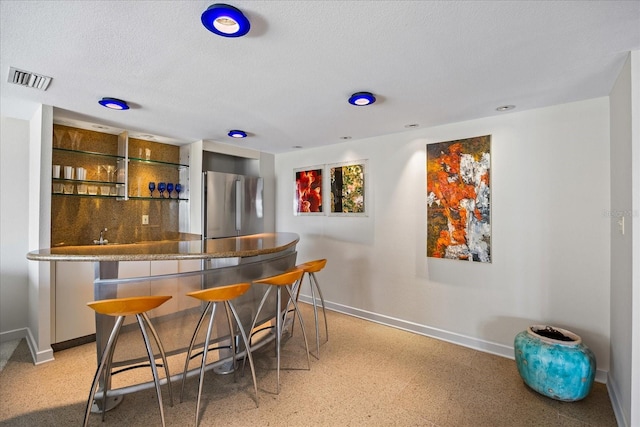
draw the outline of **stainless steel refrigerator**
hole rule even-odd
[[[259,177],[254,177],[242,175],[210,171],[204,173],[204,222],[205,239],[214,238],[230,237],[261,233],[264,227],[263,210],[263,179]]]

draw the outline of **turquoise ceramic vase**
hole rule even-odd
[[[515,358],[517,367],[520,375],[526,384],[534,390],[550,398],[565,401],[577,401],[587,396],[592,387],[595,376],[596,364],[595,354],[584,344],[579,336],[567,330],[541,325],[534,325],[516,335],[514,342]]]

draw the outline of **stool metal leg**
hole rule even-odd
[[[279,389],[280,380],[279,382],[280,374],[280,345],[282,329],[282,317],[280,312],[281,302],[281,289],[282,288],[278,287],[277,292],[277,300],[276,329],[276,349],[277,371],[277,394],[279,394],[280,388]]]
[[[303,284],[305,275],[308,273],[304,272],[300,279],[295,283],[292,289],[293,289],[293,293],[295,293],[295,298],[297,302],[298,300],[301,288]],[[291,320],[291,335],[293,336],[295,321],[296,316],[294,314]],[[287,305],[287,309],[285,313],[286,317],[290,311],[289,306],[291,302],[290,300]]]
[[[310,361],[308,341],[307,342],[306,332],[301,312],[291,290],[290,286],[285,286],[285,288],[289,294],[290,300],[293,304],[294,308],[299,320],[303,334],[307,356],[308,367],[310,371]]]
[[[254,318],[251,326],[249,330],[249,347],[251,344],[251,340],[254,328],[255,328],[258,318],[259,315],[271,291],[272,287],[273,286],[269,286],[265,292],[261,301],[258,307]],[[246,360],[246,356],[243,360],[242,370],[244,371]]]
[[[233,356],[232,363],[232,367],[234,375],[234,382],[237,382],[237,373],[236,358],[237,350],[235,338],[235,330],[232,319],[230,311],[228,307],[227,301],[224,301],[223,304],[225,311],[227,321],[229,330],[230,342],[231,351]]]
[[[308,367],[310,370],[310,362],[308,342],[301,314],[292,292],[290,286],[286,285],[277,286],[276,293],[276,352],[277,374],[277,394],[279,394],[280,389],[279,385],[280,371],[280,353],[283,317],[287,312],[286,306],[284,312],[281,311],[282,293],[282,286],[286,289],[290,299],[294,306],[294,309],[300,322],[303,333],[307,355]],[[260,303],[250,330],[250,333],[254,329],[261,310],[271,290],[274,285],[268,285],[270,286],[265,293]]]
[[[198,334],[210,307],[211,309],[210,317],[203,349],[202,358],[200,369],[196,410],[196,427],[199,422],[200,404],[204,378],[206,363],[213,326],[215,319],[215,314],[218,302],[207,302],[207,304],[199,320],[189,346],[186,357],[181,392],[181,403],[183,398],[185,380],[192,351]],[[240,330],[244,345],[247,349],[247,356],[249,359],[256,398],[256,406],[258,406],[258,399],[257,382],[255,373],[255,369],[247,337],[242,326],[238,315],[233,305],[228,301],[223,302],[230,331],[231,347],[233,354],[234,369],[236,364],[236,355],[237,351],[235,343],[235,328],[232,322],[234,318]],[[234,371],[234,380],[236,375]]]
[[[191,359],[191,355],[195,341],[202,325],[209,309],[213,302],[208,302],[198,322],[188,348],[188,350],[185,361],[185,366],[184,366],[182,382],[180,398],[180,402],[182,403],[186,378],[186,373],[188,370],[188,365]]]
[[[103,423],[105,418],[105,413],[107,409],[108,405],[108,400],[107,391],[111,389],[112,368],[113,356],[115,352],[115,347],[117,342],[124,323],[123,322],[117,330],[114,340],[113,345],[106,361],[106,365],[103,369],[103,385],[104,390],[103,393],[101,413]]]
[[[145,322],[144,313],[140,314],[136,314],[136,317],[141,330],[148,355],[154,380],[159,405],[162,424],[163,427],[165,426],[165,422],[162,398],[158,373],[152,348],[151,348],[146,326],[145,327]],[[169,379],[168,377],[168,382],[170,387]]]
[[[315,274],[312,271],[309,275],[309,279],[312,295],[313,304],[314,308],[314,316],[316,327],[316,333],[317,355],[319,360],[319,349],[320,345],[319,341],[319,328],[317,308],[317,303],[314,291],[314,287],[320,297],[324,319],[326,338],[328,342],[328,326],[327,322],[325,306],[325,302]]]
[[[246,351],[246,356],[249,360],[254,385],[254,389],[256,397],[256,408],[259,404],[258,399],[257,380],[256,379],[255,368],[252,356],[251,351],[247,337],[239,317],[235,308],[231,302],[227,302],[227,306],[231,311],[234,317],[240,331]],[[234,364],[235,362],[235,355],[234,357]]]
[[[207,334],[204,345],[199,378],[198,390],[196,410],[195,419],[196,426],[198,426],[199,419],[200,405],[206,362],[207,357],[210,338],[213,328],[215,314],[217,303],[214,302],[212,305],[211,315],[209,323],[207,330]]]
[[[157,345],[163,362],[163,366],[165,371],[169,393],[170,399],[170,406],[173,406],[173,401],[172,388],[170,380],[171,377],[169,371],[168,364],[163,346],[155,328],[151,322],[146,312],[142,312],[141,315],[145,321],[147,325],[149,330],[152,334]]]
[[[119,316],[116,320],[114,327],[109,337],[101,358],[99,365],[97,369],[92,383],[92,387],[89,396],[85,413],[84,424],[85,427],[88,425],[89,417],[91,409],[95,396],[100,377],[105,368],[113,350],[115,347],[116,340],[124,320],[124,316]],[[106,400],[107,392],[106,388],[103,392],[103,400]],[[103,404],[103,409],[102,416],[104,421],[104,409],[106,405]]]
[[[293,291],[296,295],[296,301],[298,301],[300,290],[303,284],[304,276],[308,275],[312,301],[314,312],[317,351],[316,358],[319,358],[320,339],[319,332],[318,305],[315,293],[317,292],[320,297],[325,325],[326,338],[328,341],[328,326],[326,318],[326,312],[324,299],[316,277],[314,272],[309,273],[305,272],[299,281],[293,289]],[[291,325],[291,332],[293,335],[293,330],[295,322],[295,317],[294,315]]]

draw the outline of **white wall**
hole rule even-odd
[[[640,405],[636,404],[640,401],[640,51],[633,51],[631,55],[632,82],[632,190],[631,194],[633,215],[631,232],[633,241],[632,246],[632,300],[632,341],[631,393],[630,402],[636,402],[630,406],[630,425],[640,425]]]
[[[51,223],[51,179],[53,124],[53,107],[44,105],[40,105],[30,122],[28,174],[29,172],[29,195],[28,218],[29,222],[28,237],[29,251],[50,247]],[[51,340],[55,326],[55,320],[52,316],[54,312],[53,307],[55,303],[51,287],[52,263],[30,261],[28,265],[29,283],[29,309],[27,341],[36,364],[53,360],[53,351],[51,347]]]
[[[628,59],[610,95],[611,115],[611,229],[611,340],[611,369],[609,375],[609,389],[613,397],[620,400],[621,407],[630,408],[632,330],[631,326],[632,310],[632,289],[631,285],[632,245],[630,229],[631,223],[631,182],[628,178],[631,174],[632,167],[631,160],[631,74],[630,59]],[[622,235],[618,223],[624,216],[628,229]],[[626,409],[622,416],[625,421],[622,425],[629,425],[630,410]]]
[[[632,391],[633,387],[639,388],[640,353],[635,349],[639,344],[640,331],[633,329],[633,325],[639,325],[633,319],[640,309],[638,302],[639,284],[640,278],[633,274],[634,264],[639,268],[638,251],[639,203],[640,138],[638,122],[640,95],[640,52],[634,52],[627,61],[614,86],[610,95],[611,127],[611,323],[611,368],[609,374],[608,388],[616,411],[620,424],[625,426],[640,425],[640,412],[632,415],[632,408],[639,412],[638,405],[631,404],[638,399],[640,390]],[[625,229],[623,235],[619,221],[624,220]],[[635,181],[630,180],[635,169]]]
[[[24,337],[26,333],[28,298],[28,261],[25,256],[28,251],[28,218],[24,212],[28,212],[29,176],[27,167],[29,152],[29,121],[0,117],[0,199],[0,342]]]
[[[530,324],[541,323],[562,327],[578,333],[597,356],[599,381],[604,381],[609,367],[610,234],[608,213],[610,202],[609,143],[609,103],[606,97],[530,111],[509,113],[482,119],[282,154],[276,156],[277,186],[277,230],[300,233],[299,261],[327,257],[328,263],[320,278],[325,298],[332,308],[513,358],[513,338]],[[492,134],[492,264],[426,258],[425,144]],[[369,217],[293,216],[293,168],[368,158]]]

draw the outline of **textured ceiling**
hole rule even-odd
[[[640,1],[302,1],[229,1],[248,16],[253,26],[247,37],[224,39],[205,30],[199,16],[214,1],[0,1],[0,90],[2,115],[28,119],[38,104],[54,105],[56,120],[78,120],[165,137],[185,144],[203,138],[274,153],[338,143],[346,136],[357,139],[406,131],[408,123],[425,127],[500,114],[495,107],[514,103],[518,111],[608,95],[629,51],[640,49]],[[54,77],[46,92],[6,83],[10,66]],[[379,101],[368,107],[352,107],[346,99],[356,91],[372,91]],[[131,111],[110,111],[96,102],[106,96],[124,99],[132,105]],[[229,129],[244,129],[251,136],[240,142],[225,136]]]

